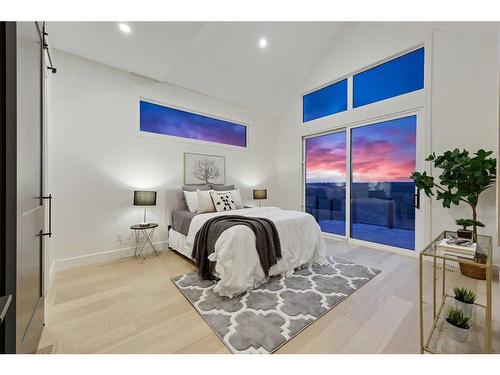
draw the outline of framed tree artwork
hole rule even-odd
[[[226,179],[225,160],[224,156],[211,155],[188,153],[184,153],[184,184],[225,184]]]

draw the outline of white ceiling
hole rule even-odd
[[[206,94],[274,116],[278,115],[290,99],[290,95],[296,94],[302,82],[320,60],[330,42],[343,28],[344,24],[337,22],[323,23],[313,22],[246,22],[242,23],[220,22],[128,22],[132,30],[130,34],[121,33],[116,22],[49,22],[47,28],[51,46],[63,50],[131,72],[143,75],[159,81],[168,82]],[[268,47],[263,50],[258,47],[258,41],[262,36],[268,39]]]
[[[125,34],[120,31],[116,22],[49,22],[47,27],[50,46],[159,81],[171,83],[273,116],[279,115],[293,95],[297,95],[303,82],[320,62],[334,38],[343,31],[348,32],[347,23],[337,22],[130,22],[131,34]],[[400,27],[433,31],[439,30],[499,38],[500,22],[396,22],[391,24],[396,28]],[[262,36],[268,39],[268,47],[263,50],[258,47],[258,41]]]

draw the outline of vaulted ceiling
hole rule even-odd
[[[241,23],[227,22],[127,22],[131,29],[129,34],[123,33],[116,22],[50,22],[47,27],[51,46],[71,53],[160,81],[171,83],[206,94],[273,116],[279,114],[307,77],[326,51],[333,38],[342,31],[344,24],[337,22],[322,23],[300,22],[245,22]],[[263,36],[268,40],[268,46],[264,49],[259,48],[258,42]]]

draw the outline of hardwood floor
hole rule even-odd
[[[131,258],[108,263],[82,267],[58,273],[46,300],[46,323],[39,346],[44,347],[54,343],[56,353],[230,353],[227,349],[170,280],[171,277],[196,270],[194,266],[186,259],[172,251],[161,252],[159,257],[149,257],[142,264]],[[276,353],[419,353],[418,307],[418,259],[412,257],[359,247],[349,246],[342,242],[328,240],[328,251],[331,255],[360,264],[380,269],[381,273],[279,349]],[[498,281],[494,281],[493,311],[494,321],[493,346],[495,352],[500,352],[500,314],[497,307],[500,299]],[[482,284],[464,277],[461,285],[469,285],[481,291]],[[459,271],[448,273],[447,280],[460,277]],[[426,290],[430,291],[430,285],[426,285]],[[425,268],[430,270],[431,262]]]

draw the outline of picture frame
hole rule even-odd
[[[226,165],[225,156],[190,153],[184,153],[184,184],[189,185],[220,184],[222,185],[226,183]]]

